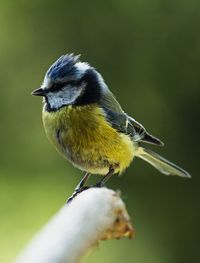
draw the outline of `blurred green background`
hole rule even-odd
[[[0,109],[1,131],[0,142],[0,262],[5,263],[11,262],[36,231],[62,206],[82,176],[81,172],[60,157],[46,139],[41,122],[41,100],[30,96],[31,91],[39,86],[48,67],[62,54],[73,52],[77,54],[82,53],[82,61],[87,61],[101,72],[109,86],[116,95],[125,110],[144,125],[150,132],[164,140],[166,146],[162,148],[150,147],[185,168],[194,176],[191,180],[161,175],[152,167],[140,160],[136,160],[121,178],[113,178],[107,185],[112,188],[121,190],[136,231],[136,237],[132,240],[126,240],[103,242],[86,261],[97,263],[103,262],[116,263],[126,262],[153,263],[178,263],[199,262],[200,229],[199,188],[199,147],[200,81],[199,67],[200,63],[200,2],[196,0],[187,1],[171,0],[149,0],[65,1],[36,0],[32,1],[18,0],[14,1],[0,0]],[[90,183],[94,182],[99,178],[95,176]]]

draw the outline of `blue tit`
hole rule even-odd
[[[114,174],[121,174],[131,163],[135,156],[144,160],[153,166],[162,173],[168,175],[175,175],[183,177],[190,177],[189,173],[151,150],[142,145],[146,143],[163,146],[163,142],[146,131],[146,130],[141,124],[124,112],[115,97],[109,89],[100,73],[88,64],[79,60],[79,56],[75,56],[72,54],[67,54],[62,56],[50,67],[45,75],[44,80],[40,88],[32,92],[32,95],[43,96],[43,107],[42,116],[44,127],[47,137],[61,155],[72,163],[76,167],[87,173],[77,187],[73,196],[84,189],[85,182],[91,174],[96,174],[103,175],[102,180],[96,185],[101,186]]]

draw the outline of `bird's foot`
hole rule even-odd
[[[68,198],[67,203],[68,205],[74,198],[75,197],[80,193],[88,189],[89,188],[91,188],[89,186],[85,186],[80,188],[75,189],[74,193]]]
[[[93,187],[100,188],[104,186],[104,185],[101,181],[92,186]]]

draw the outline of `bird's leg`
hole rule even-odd
[[[69,203],[76,195],[84,190],[85,190],[89,187],[84,187],[85,182],[88,180],[91,174],[90,173],[86,173],[75,189],[75,190],[71,196],[72,197],[68,198],[67,203]]]
[[[81,189],[81,187],[82,189],[85,183],[89,178],[91,175],[90,173],[86,173],[75,189],[75,192],[79,192]]]
[[[111,167],[110,166],[109,172],[104,176],[103,177],[98,183],[93,186],[96,187],[101,187],[105,185],[105,184],[111,177],[114,173],[114,169]]]
[[[114,173],[114,168],[110,167],[109,172],[104,176],[103,177],[98,183],[92,186],[84,186],[85,183],[89,178],[91,174],[90,173],[86,173],[83,178],[80,182],[75,189],[74,193],[71,196],[67,201],[67,203],[71,202],[74,197],[81,192],[91,187],[101,187],[105,185],[105,184],[111,177]]]

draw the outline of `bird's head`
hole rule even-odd
[[[103,79],[99,73],[92,67],[88,63],[82,62],[79,59],[80,56],[75,56],[72,54],[61,56],[48,70],[45,75],[44,80],[40,88],[32,92],[32,95],[42,96],[45,98],[46,108],[49,111],[54,111],[68,105],[85,105],[98,102],[101,98],[102,93],[107,87]]]

